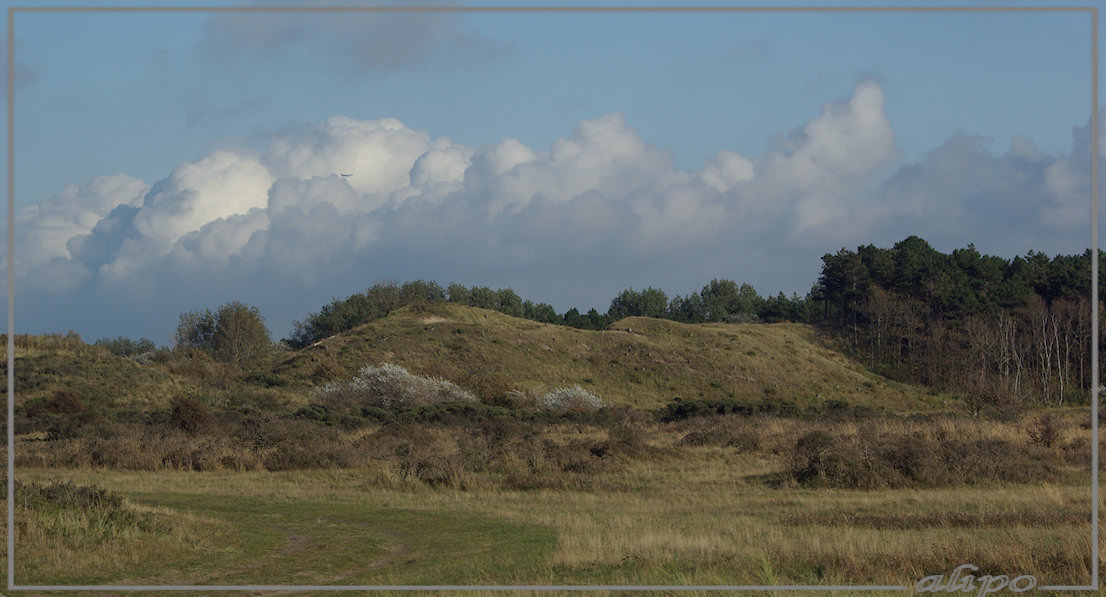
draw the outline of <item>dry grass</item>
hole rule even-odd
[[[917,389],[880,378],[819,343],[811,327],[797,324],[713,324],[695,325],[645,318],[628,318],[603,331],[588,331],[518,319],[495,312],[443,303],[430,305],[431,315],[412,308],[399,309],[387,317],[322,341],[318,345],[291,355],[274,370],[292,384],[322,371],[355,371],[366,364],[395,363],[414,373],[472,385],[472,373],[494,364],[494,371],[522,389],[544,393],[559,387],[578,385],[603,397],[606,403],[652,410],[675,398],[734,397],[746,400],[790,400],[803,407],[833,400],[884,408],[928,410],[945,407],[939,398]],[[317,374],[315,384],[330,381]]]
[[[874,492],[786,489],[768,491],[718,467],[697,466],[685,480],[677,468],[653,465],[624,473],[639,484],[632,490],[444,490],[409,484],[387,486],[364,471],[311,471],[288,473],[160,473],[156,474],[71,472],[79,480],[94,476],[118,491],[149,497],[169,491],[205,496],[234,496],[342,504],[366,504],[410,513],[413,521],[447,515],[458,519],[488,517],[555,533],[555,549],[520,576],[517,570],[503,577],[473,561],[467,583],[520,584],[582,583],[683,584],[911,584],[924,576],[945,572],[964,562],[998,573],[1037,575],[1042,584],[1082,583],[1088,578],[1088,541],[1085,487],[1048,485],[959,490],[883,490]],[[922,528],[895,528],[895,524],[872,525],[872,521],[899,521],[906,514],[940,523]],[[943,524],[966,510],[979,516],[972,524]],[[28,477],[45,474],[28,470]]]
[[[772,417],[690,420],[664,426],[620,423],[609,427],[568,423],[540,427],[508,420],[482,426],[385,425],[334,434],[336,443],[362,450],[368,456],[351,467],[279,472],[255,469],[238,472],[218,467],[206,472],[163,470],[154,473],[96,468],[18,470],[29,480],[63,475],[80,483],[97,483],[157,506],[162,495],[207,499],[318,503],[402,513],[412,521],[402,532],[432,533],[437,520],[498,520],[556,536],[554,546],[521,568],[495,569],[474,562],[460,578],[466,583],[540,584],[561,583],[702,584],[911,584],[926,575],[944,573],[965,562],[996,573],[1036,575],[1042,584],[1080,584],[1089,577],[1088,476],[1079,459],[1069,460],[1062,445],[1084,434],[1075,415],[1055,414],[1063,439],[1049,450],[1064,473],[1052,481],[1014,484],[999,480],[941,488],[811,489],[796,482],[770,483],[786,471],[799,432],[815,428],[839,434],[901,434],[924,441],[1005,439],[1018,448],[1033,445],[1023,420],[1004,423],[956,420],[877,419],[815,422]],[[725,435],[755,432],[760,443],[752,450],[730,444]],[[684,441],[693,432],[716,438],[702,443]],[[403,569],[386,578],[404,582]]]

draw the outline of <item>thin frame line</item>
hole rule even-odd
[[[6,80],[7,122],[7,138],[6,142],[7,160],[7,223],[6,264],[7,306],[6,310],[7,322],[6,337],[7,359],[7,483],[7,573],[9,590],[14,584],[14,507],[14,324],[14,127],[14,81],[15,77],[14,56],[14,12],[9,7],[6,31],[7,35]]]
[[[279,12],[284,13],[388,12],[441,13],[802,13],[1072,13],[1087,12],[1091,14],[1092,68],[1091,156],[1092,302],[1092,447],[1098,444],[1098,114],[1098,7],[687,7],[421,7],[16,7],[8,7],[7,100],[8,104],[8,247],[6,280],[8,287],[8,590],[286,590],[290,589],[309,590],[910,590],[909,586],[793,585],[764,586],[744,585],[362,585],[354,586],[310,585],[14,585],[14,215],[14,13],[121,13],[125,12],[156,13],[186,12],[227,13]],[[1049,585],[1036,587],[1040,590],[1097,590],[1098,583],[1098,449],[1092,449],[1092,585]]]
[[[908,591],[910,586],[902,585],[869,586],[831,585],[818,586],[810,585],[779,586],[759,585],[705,585],[701,586],[681,585],[480,585],[364,585],[352,586],[330,585],[205,585],[183,586],[145,585],[16,585],[10,590],[61,591],[70,590],[87,591],[102,590],[125,591],[190,590],[225,591],[279,591],[292,589],[311,591],[348,591],[352,590],[369,591],[516,591],[539,590],[574,591],[756,591],[784,590],[797,591],[832,591],[851,590],[874,591]]]
[[[1092,481],[1091,545],[1092,549],[1092,587],[1099,587],[1099,452],[1099,338],[1098,287],[1099,274],[1098,259],[1098,148],[1099,144],[1098,129],[1098,17],[1097,6],[1093,6],[1091,12],[1092,36],[1091,137],[1090,141],[1091,171],[1092,285],[1092,428],[1092,461],[1091,465]]]
[[[266,6],[169,6],[147,7],[92,6],[80,7],[51,6],[39,7],[23,6],[9,8],[15,12],[34,13],[61,12],[82,13],[163,12],[242,13],[268,12],[281,13],[323,13],[346,12],[395,13],[637,13],[932,13],[1074,13],[1094,11],[1096,6],[1007,6],[985,7],[881,6],[837,7],[800,6],[751,6],[747,7],[705,6],[662,6],[650,7],[616,6],[542,6],[527,7],[509,6],[473,6],[469,7],[435,6],[324,6],[320,7]]]

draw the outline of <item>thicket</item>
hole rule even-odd
[[[952,438],[939,441],[916,437],[890,434],[850,435],[818,429],[806,433],[796,441],[788,471],[792,478],[802,486],[865,489],[910,487],[927,488],[998,483],[1024,483],[1059,480],[1061,474],[1057,462],[1058,453],[1033,445],[1002,439],[975,439],[967,440]]]
[[[660,459],[675,463],[690,458],[729,458],[724,454],[751,454],[777,465],[777,472],[760,478],[764,483],[855,489],[895,487],[921,488],[1061,481],[1090,465],[1090,449],[1080,428],[1061,420],[983,424],[963,417],[903,418],[876,415],[838,420],[804,416],[716,414],[694,416],[665,423],[642,417],[641,413],[605,408],[584,416],[546,413],[543,419],[530,411],[475,403],[447,402],[392,411],[378,421],[360,420],[348,429],[324,416],[285,416],[259,411],[218,411],[205,407],[204,425],[191,430],[172,417],[162,416],[134,422],[99,422],[78,427],[71,436],[36,442],[16,452],[16,467],[97,467],[132,470],[282,470],[355,467],[379,472],[381,482],[412,482],[461,488],[499,486],[517,489],[617,487],[626,477],[616,472],[632,461]],[[1040,425],[1048,425],[1050,437],[1047,445],[1039,438]]]

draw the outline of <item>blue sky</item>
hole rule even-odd
[[[561,13],[458,14],[22,13],[16,15],[16,85],[17,331],[33,333],[75,329],[88,338],[126,334],[168,342],[178,312],[240,300],[260,306],[277,338],[287,334],[291,320],[381,279],[422,279],[513,287],[526,298],[603,311],[619,289],[651,285],[685,295],[717,276],[753,283],[762,294],[810,290],[824,253],[869,242],[886,245],[918,233],[945,251],[973,242],[982,250],[1010,257],[1032,249],[1076,254],[1089,244],[1086,127],[1090,117],[1090,28],[1087,14]]]

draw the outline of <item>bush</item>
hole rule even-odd
[[[1035,421],[1027,427],[1026,431],[1030,438],[1031,443],[1035,445],[1040,445],[1050,449],[1059,438],[1060,434],[1060,429],[1056,422],[1051,416],[1046,414]]]
[[[811,487],[832,487],[852,489],[870,489],[886,487],[916,487],[925,488],[1007,482],[1022,483],[1052,481],[1058,478],[1063,456],[1038,447],[991,439],[933,441],[920,437],[886,434],[862,433],[858,435],[835,435],[823,430],[814,430],[805,434],[796,441],[788,473],[799,484]]]
[[[328,384],[316,390],[316,400],[325,403],[329,401],[343,402],[350,400],[364,406],[371,406],[391,411],[446,402],[477,402],[474,395],[449,381],[413,375],[400,366],[385,363],[378,367],[366,366],[360,370],[359,375],[346,382]]]
[[[505,401],[514,406],[523,408],[530,407],[561,413],[595,413],[604,407],[602,400],[597,396],[577,385],[570,387],[558,388],[552,391],[541,395],[515,390],[507,392]]]
[[[193,434],[203,429],[208,425],[210,418],[206,408],[199,400],[191,396],[178,396],[173,402],[170,409],[169,424],[174,427]]]
[[[571,387],[559,388],[542,396],[540,400],[541,405],[548,409],[556,411],[581,411],[594,412],[603,407],[602,399],[577,385]]]
[[[119,356],[133,358],[154,353],[158,348],[152,340],[142,338],[136,341],[126,337],[122,336],[115,339],[102,338],[96,341],[93,345],[105,348],[112,353]]]
[[[75,394],[67,390],[58,390],[44,405],[32,408],[28,408],[27,415],[32,416],[44,413],[61,414],[78,414],[86,412],[87,408],[83,401]]]
[[[759,433],[751,429],[736,432],[726,441],[725,446],[733,448],[739,452],[755,452],[761,448],[761,439]]]
[[[734,398],[712,398],[687,400],[680,398],[676,398],[667,404],[657,413],[657,417],[663,422],[672,422],[697,417],[705,417],[715,415],[735,414],[745,416],[751,416],[759,414],[773,414],[783,416],[797,416],[800,412],[798,407],[794,402],[787,400],[776,400],[765,398],[758,402],[745,401]]]

